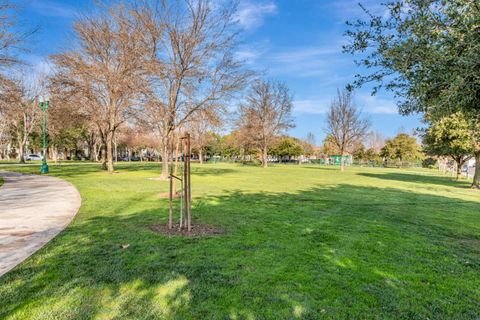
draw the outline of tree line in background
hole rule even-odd
[[[87,159],[101,162],[103,169],[113,172],[115,160],[158,160],[162,162],[162,178],[168,177],[168,161],[173,159],[180,139],[186,131],[192,135],[192,149],[201,161],[218,157],[243,161],[258,160],[265,168],[271,160],[280,161],[327,158],[332,155],[339,156],[342,171],[349,156],[366,163],[396,164],[408,161],[421,161],[429,156],[439,159],[451,158],[459,169],[472,157],[477,163],[473,187],[480,185],[479,72],[479,8],[475,2],[466,0],[440,1],[411,0],[385,3],[388,14],[376,16],[364,8],[369,20],[352,22],[346,36],[352,40],[343,51],[361,56],[357,62],[373,72],[358,76],[354,85],[338,92],[329,109],[325,126],[326,138],[321,149],[317,147],[312,133],[303,140],[284,135],[294,124],[292,117],[293,98],[286,84],[261,78],[234,55],[242,35],[236,21],[236,3],[227,1],[213,4],[206,0],[140,0],[133,2],[101,3],[74,22],[75,40],[71,47],[50,57],[53,73],[46,75],[37,75],[19,58],[21,45],[28,43],[33,30],[21,32],[15,24],[15,7],[4,0],[0,6],[0,95],[0,157],[16,158],[23,162],[28,149],[40,149],[41,115],[38,103],[42,96],[49,96],[51,107],[48,112],[48,156],[53,159]],[[405,114],[422,111],[428,128],[421,133],[422,147],[417,143],[417,139],[404,133],[384,141],[380,134],[369,131],[370,124],[354,103],[353,87],[375,82],[374,93],[383,86],[393,91],[400,100],[400,111]],[[231,134],[220,136],[227,126]],[[231,105],[239,105],[233,113]]]
[[[25,79],[11,72],[12,68],[28,70],[28,66],[13,57],[5,60],[3,72],[2,101],[0,110],[3,121],[0,133],[2,158],[13,157],[24,163],[27,145],[30,150],[39,148],[41,129],[38,101],[48,95],[51,107],[48,112],[48,156],[56,160],[59,156],[71,159],[86,158],[101,162],[103,169],[113,172],[120,148],[130,161],[133,153],[142,158],[156,158],[162,160],[162,178],[168,177],[168,161],[172,156],[181,136],[187,131],[193,136],[193,148],[198,150],[200,160],[209,134],[224,127],[233,101],[241,101],[238,113],[238,120],[234,121],[242,141],[242,150],[261,149],[266,167],[266,151],[274,139],[293,125],[291,119],[292,98],[288,88],[278,81],[260,79],[235,56],[240,34],[236,19],[236,1],[227,1],[214,5],[209,1],[174,0],[170,1],[141,0],[134,3],[120,2],[110,5],[105,2],[76,20],[73,27],[76,41],[64,51],[50,57],[54,73]],[[10,23],[3,23],[5,39],[4,53],[9,54],[17,42],[8,40],[19,35],[5,33],[12,28]],[[9,17],[14,7],[7,5],[0,8],[5,17]],[[240,93],[245,93],[245,98],[240,98]]]

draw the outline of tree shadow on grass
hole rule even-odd
[[[441,185],[450,187],[465,188],[469,188],[471,185],[471,183],[465,180],[457,180],[451,177],[415,174],[401,173],[367,173],[357,173],[357,175],[385,180],[392,180],[404,182],[408,182],[428,184]]]
[[[167,237],[149,231],[148,225],[166,223],[167,201],[152,203],[151,207],[134,210],[139,197],[130,198],[129,213],[125,211],[125,200],[116,204],[112,214],[102,216],[100,207],[96,212],[83,212],[63,233],[30,259],[0,279],[0,318],[9,317],[44,319],[51,318],[186,319],[332,319],[359,318],[369,314],[382,318],[479,318],[478,289],[480,285],[480,253],[474,246],[480,239],[479,202],[408,192],[391,188],[378,188],[341,185],[335,187],[313,188],[295,193],[244,193],[240,191],[226,191],[221,195],[194,200],[194,218],[197,222],[220,225],[228,232],[222,236],[199,238]],[[120,244],[129,244],[128,249],[121,249]]]
[[[88,174],[103,173],[108,176],[107,171],[101,169],[101,165],[97,163],[84,163],[80,164],[76,163],[70,164],[61,164],[57,165],[53,164],[49,165],[50,175],[68,178],[80,177]],[[157,172],[159,177],[161,172],[161,163],[153,162],[120,162],[114,165],[116,174],[130,173],[133,172],[150,171]],[[214,175],[212,176],[234,173],[238,171],[228,168],[223,168],[213,167],[209,165],[194,165],[191,169],[193,175],[204,176]],[[11,171],[34,174],[40,174],[40,165],[36,166],[15,165],[11,166],[0,167],[0,170]]]
[[[216,175],[220,175],[229,174],[237,172],[238,171],[230,168],[225,168],[213,167],[209,165],[203,165],[197,164],[199,165],[193,166],[191,168],[191,173],[192,175],[201,176]]]
[[[330,167],[324,166],[317,166],[309,165],[307,166],[302,166],[302,168],[309,169],[323,170],[332,171],[340,171],[340,167],[338,166],[328,166]]]
[[[106,171],[101,170],[100,164],[86,164],[81,166],[69,165],[65,165],[56,167],[51,165],[52,173],[55,174],[57,169],[60,175],[66,177],[73,177],[91,173],[97,173],[101,172],[108,174]],[[121,162],[115,165],[115,170],[118,174],[134,172],[149,171],[157,172],[159,176],[161,172],[161,163],[151,162],[137,162],[133,163]],[[196,165],[191,167],[192,174],[200,176],[229,174],[237,171],[229,168],[220,168],[208,166],[202,167],[202,165]]]

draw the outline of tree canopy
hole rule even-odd
[[[296,157],[304,154],[304,149],[300,140],[292,137],[285,136],[280,138],[278,142],[271,147],[270,153],[281,158],[286,157]]]
[[[382,150],[381,155],[387,159],[396,160],[401,162],[406,161],[416,161],[421,159],[422,157],[421,147],[418,144],[415,137],[411,137],[411,136],[405,133],[399,133],[395,138],[386,140],[385,145]]]
[[[461,111],[478,123],[480,118],[480,3],[474,0],[405,0],[403,1],[388,1],[382,4],[383,12],[376,14],[362,5],[368,19],[348,22],[349,28],[345,35],[351,42],[343,47],[345,52],[358,55],[357,64],[370,71],[365,74],[358,74],[353,86],[360,86],[373,82],[373,94],[382,88],[392,91],[398,99],[399,109],[402,114],[421,112],[439,117]],[[480,187],[480,148],[476,152],[477,166],[473,187]]]
[[[344,47],[344,51],[361,55],[360,59],[356,60],[357,64],[365,67],[373,72],[363,75],[357,75],[355,85],[361,85],[371,82],[375,83],[374,92],[383,87],[394,92],[401,99],[400,110],[404,113],[427,111],[433,108],[438,108],[451,110],[453,106],[478,113],[480,109],[480,75],[479,71],[480,51],[480,6],[477,1],[465,0],[408,0],[404,1],[390,1],[383,4],[386,13],[376,15],[362,6],[369,17],[368,21],[362,20],[348,23],[351,28],[345,35],[352,41]]]
[[[446,116],[432,123],[425,133],[423,139],[425,151],[431,155],[442,156],[447,156],[457,161],[459,166],[463,163],[463,159],[467,159],[471,157],[474,151],[473,144],[474,137],[469,123],[463,114],[458,112],[450,116]]]

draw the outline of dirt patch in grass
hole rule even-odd
[[[208,225],[196,224],[192,225],[192,229],[189,233],[186,228],[179,229],[179,224],[172,226],[172,229],[169,229],[167,225],[157,225],[149,226],[149,229],[157,233],[169,236],[197,237],[201,237],[219,235],[224,234],[225,230],[216,226]]]
[[[170,195],[169,192],[165,192],[167,193],[159,193],[158,196],[159,198],[164,199],[169,199]],[[180,198],[180,194],[182,193],[178,192],[173,194],[173,198],[176,199]]]
[[[459,240],[460,244],[464,247],[466,247],[477,253],[480,253],[480,239],[476,238],[464,238]]]

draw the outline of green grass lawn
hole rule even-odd
[[[195,221],[219,226],[226,230],[225,235],[202,238],[165,237],[149,230],[148,225],[167,222],[167,201],[157,195],[168,191],[168,182],[147,180],[160,174],[158,164],[119,164],[117,174],[109,175],[98,170],[98,165],[73,165],[51,166],[51,174],[72,182],[81,192],[83,204],[78,215],[68,228],[39,252],[0,279],[0,318],[13,319],[345,319],[480,319],[480,193],[468,189],[468,182],[457,182],[429,171],[417,170],[349,168],[344,174],[330,167],[283,165],[265,169],[247,166],[225,164],[194,166],[192,175],[193,213]],[[38,172],[40,167],[15,167],[17,171]],[[131,244],[127,249],[121,249],[120,244]]]

